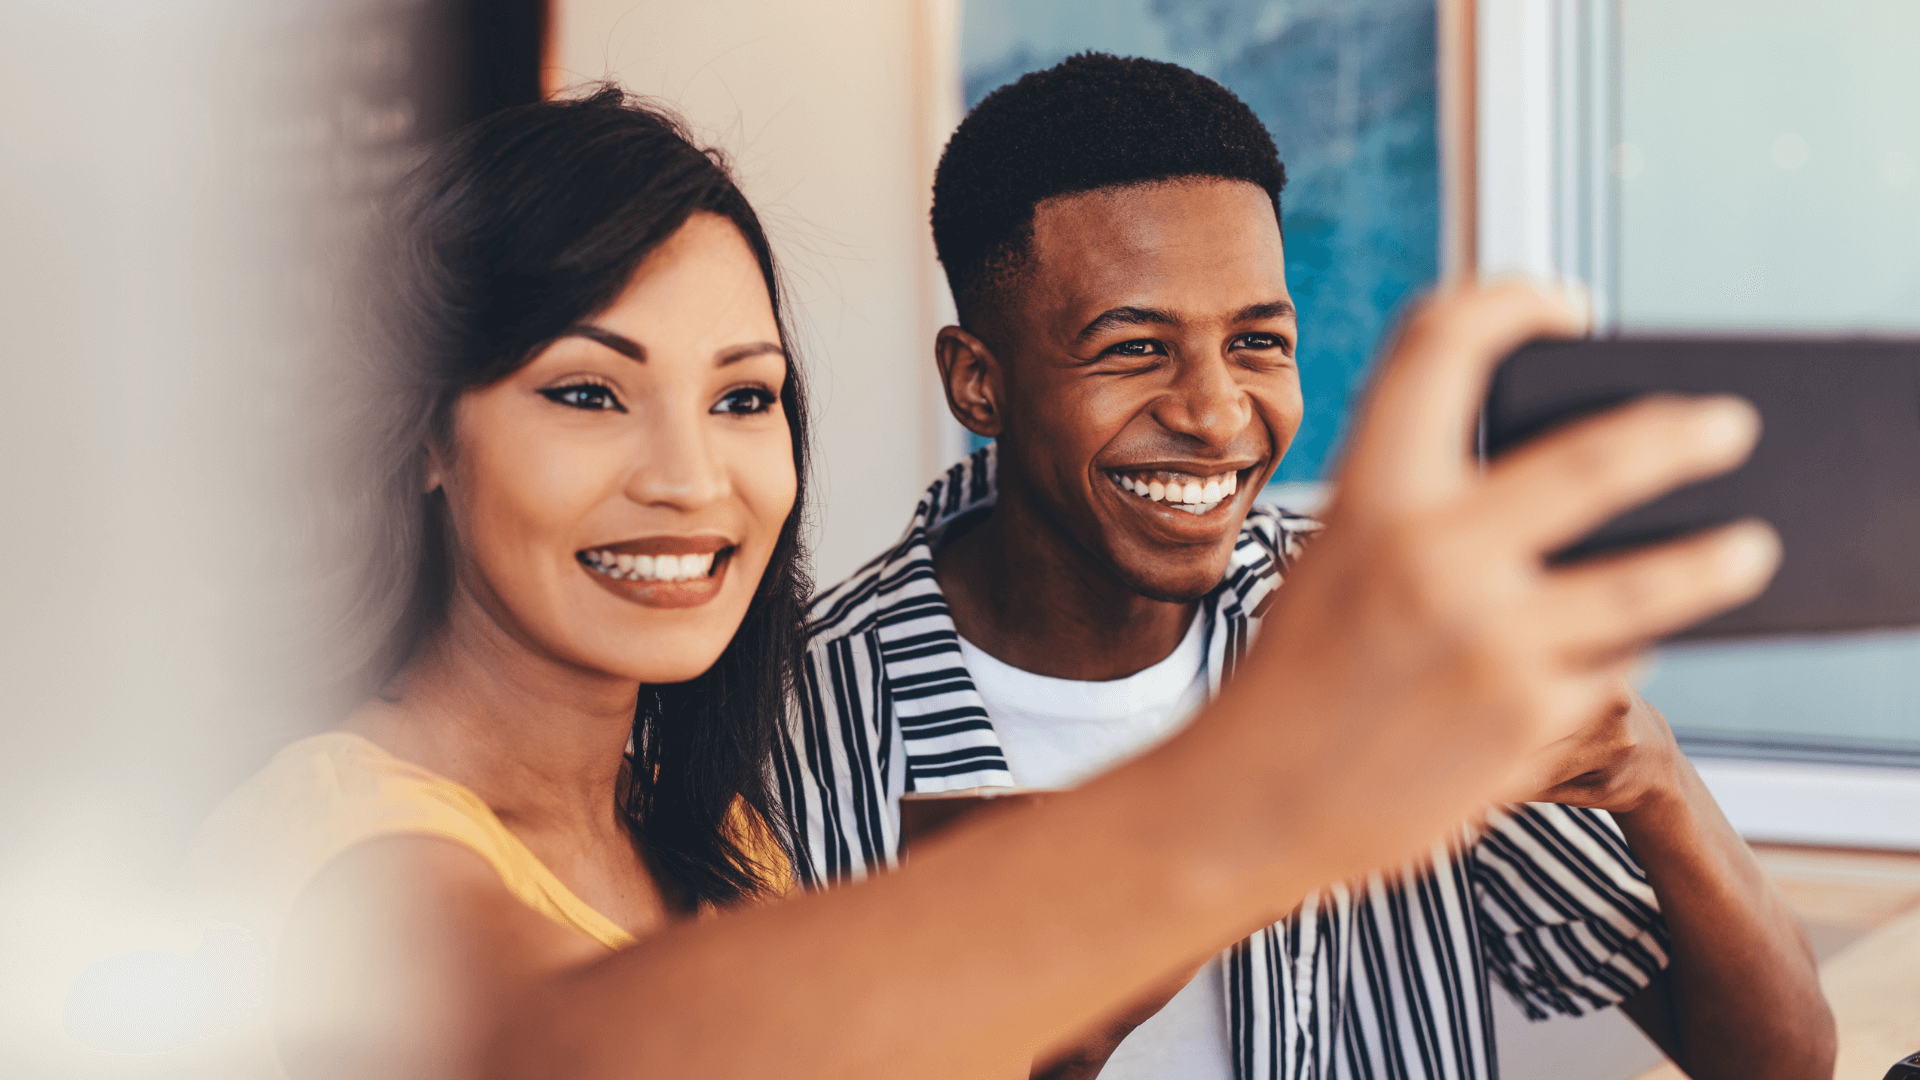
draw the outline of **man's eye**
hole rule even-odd
[[[711,410],[714,414],[737,415],[755,415],[767,412],[779,399],[767,389],[752,387],[744,387],[727,392]]]
[[[1120,343],[1106,350],[1113,355],[1129,357],[1140,357],[1165,355],[1165,350],[1160,342],[1149,339],[1138,339]]]
[[[556,403],[583,410],[614,411],[626,411],[610,387],[593,383],[581,383],[564,386],[539,390],[544,397]]]
[[[1286,340],[1278,335],[1259,333],[1242,335],[1238,340],[1239,347],[1256,350],[1285,349],[1287,345]]]

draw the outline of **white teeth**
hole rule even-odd
[[[709,576],[715,561],[716,553],[657,556],[618,554],[603,550],[594,550],[584,554],[584,561],[593,568],[615,579],[668,582],[678,582]]]
[[[1228,472],[1190,481],[1163,482],[1157,479],[1139,479],[1126,474],[1110,473],[1110,478],[1125,490],[1156,502],[1163,501],[1197,513],[1206,513],[1238,491],[1238,477],[1236,472]]]

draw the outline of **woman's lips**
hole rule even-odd
[[[677,608],[701,606],[719,592],[736,547],[716,538],[653,538],[581,551],[575,557],[590,578],[625,599],[652,607]],[[633,548],[652,549],[635,552]]]

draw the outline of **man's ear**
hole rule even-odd
[[[1001,434],[1003,426],[1004,379],[999,360],[983,341],[959,326],[947,326],[940,330],[936,339],[936,357],[950,411],[961,424],[971,432],[984,438],[995,438]]]

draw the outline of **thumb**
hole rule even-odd
[[[1340,507],[1364,513],[1416,508],[1455,493],[1468,477],[1468,453],[1487,385],[1495,364],[1520,345],[1538,337],[1571,337],[1586,332],[1591,314],[1583,292],[1553,291],[1519,281],[1487,286],[1472,282],[1444,287],[1427,298],[1408,316],[1378,370],[1340,474]]]

